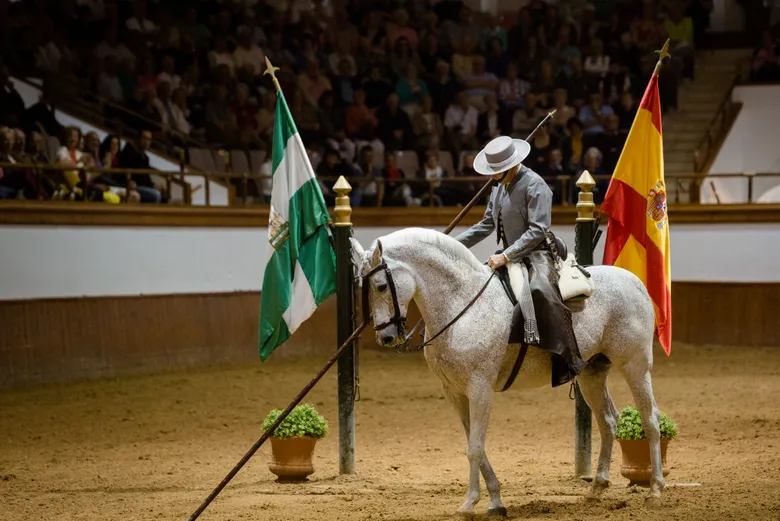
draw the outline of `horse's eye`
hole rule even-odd
[[[377,286],[377,290],[380,292],[384,292],[387,288],[387,284],[380,284],[378,285]]]

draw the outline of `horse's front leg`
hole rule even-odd
[[[480,497],[480,469],[485,459],[485,442],[489,419],[490,409],[492,401],[492,386],[486,381],[472,381],[467,392],[469,415],[469,432],[467,448],[467,456],[470,465],[469,488],[465,502],[458,511],[470,518],[474,513],[474,508]]]
[[[488,510],[488,515],[506,517],[507,511],[501,500],[500,493],[501,485],[485,454],[480,466],[482,475],[485,481],[490,498]],[[469,402],[467,397],[461,394],[455,393],[443,385],[442,387],[445,397],[450,404],[454,407],[460,418],[465,432],[467,444],[470,436],[470,423]]]

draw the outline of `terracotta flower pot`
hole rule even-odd
[[[630,480],[629,486],[636,485],[649,487],[652,474],[649,443],[647,439],[639,440],[618,440],[622,450],[622,456],[621,475]],[[661,450],[662,468],[662,473],[665,478],[669,474],[669,470],[666,464],[666,455],[669,438],[661,438],[660,446]]]
[[[313,437],[302,437],[282,438],[271,436],[272,458],[269,464],[269,468],[272,473],[278,476],[279,481],[303,481],[314,472],[312,458],[317,439]]]

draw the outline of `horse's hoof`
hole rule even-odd
[[[475,518],[475,512],[471,511],[458,511],[459,514],[464,521],[473,521]]]
[[[491,517],[507,517],[508,513],[507,514],[507,510],[505,507],[501,506],[502,507],[490,508],[488,511],[488,516]]]
[[[654,496],[647,496],[644,501],[644,507],[650,509],[656,509],[662,507],[662,502],[660,497]]]

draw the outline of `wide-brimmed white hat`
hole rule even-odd
[[[473,167],[476,172],[482,175],[493,175],[502,173],[519,164],[529,155],[531,148],[530,144],[526,141],[521,139],[516,139],[506,136],[500,136],[489,142],[479,153],[474,160]]]

